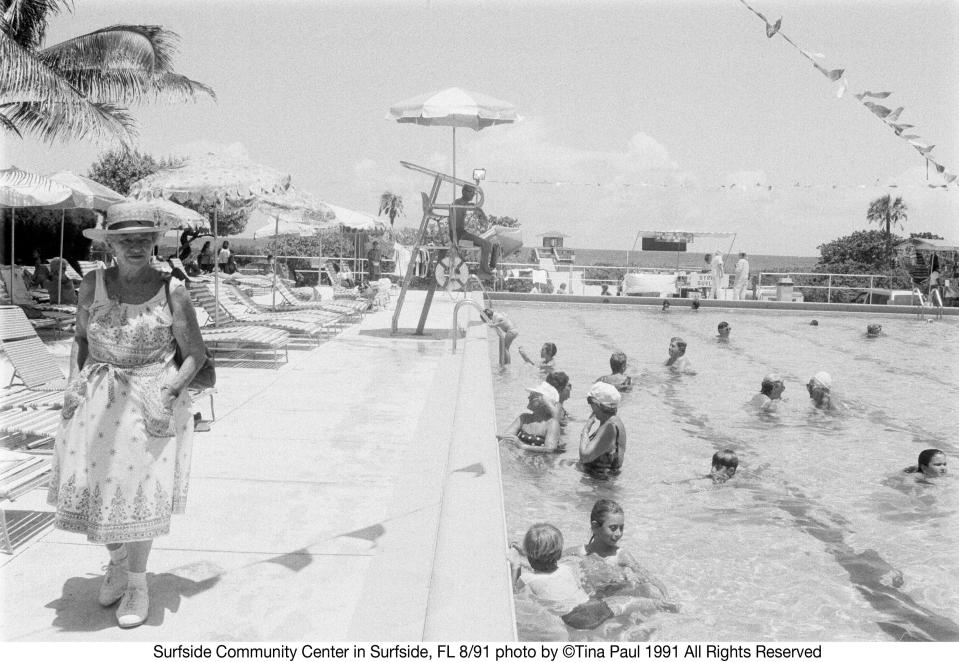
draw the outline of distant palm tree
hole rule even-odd
[[[900,196],[893,200],[889,194],[871,201],[867,213],[867,222],[875,223],[884,228],[886,240],[886,258],[890,265],[892,264],[891,228],[896,225],[902,228],[908,217],[908,208]]]
[[[379,214],[385,214],[390,218],[391,232],[397,215],[405,215],[402,196],[393,193],[389,191],[385,191],[380,198]]]
[[[176,73],[171,67],[178,35],[159,26],[139,25],[115,25],[42,49],[49,16],[71,8],[68,0],[0,0],[0,130],[18,135],[31,134],[46,141],[93,138],[131,145],[136,124],[127,109],[128,105],[161,98],[177,101],[193,99],[199,94],[215,95],[210,87]]]

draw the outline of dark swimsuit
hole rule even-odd
[[[546,437],[545,435],[536,435],[528,433],[521,429],[515,434],[518,440],[527,445],[540,447],[545,445]]]
[[[613,449],[601,455],[590,462],[582,464],[583,468],[591,475],[599,477],[606,477],[618,475],[620,471],[622,460],[619,455],[619,427],[614,425],[616,432],[616,436]],[[600,431],[602,425],[590,436],[591,440]]]

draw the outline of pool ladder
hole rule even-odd
[[[487,323],[490,321],[486,316],[483,308],[477,302],[470,298],[455,303],[453,314],[452,337],[452,352],[456,353],[459,329],[458,324],[458,315],[460,308],[464,305],[470,305],[474,307],[479,311],[481,319]],[[505,339],[505,333],[498,327],[494,327],[499,335],[499,359],[500,365],[504,365],[506,353],[504,341]]]

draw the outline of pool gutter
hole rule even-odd
[[[845,303],[732,300],[699,299],[700,308],[709,308],[759,310],[788,310],[818,312],[862,312],[878,314],[890,314],[923,315],[928,318],[937,316],[940,309],[929,307]],[[488,298],[498,301],[534,302],[555,303],[559,302],[572,303],[587,303],[617,305],[636,305],[661,307],[664,301],[668,301],[671,307],[690,307],[694,299],[631,296],[608,296],[560,295],[502,292],[488,292]],[[940,310],[944,316],[959,316],[959,307],[945,307]]]

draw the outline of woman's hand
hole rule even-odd
[[[171,387],[167,385],[160,388],[160,398],[161,404],[166,411],[172,411],[174,405],[180,394]]]

